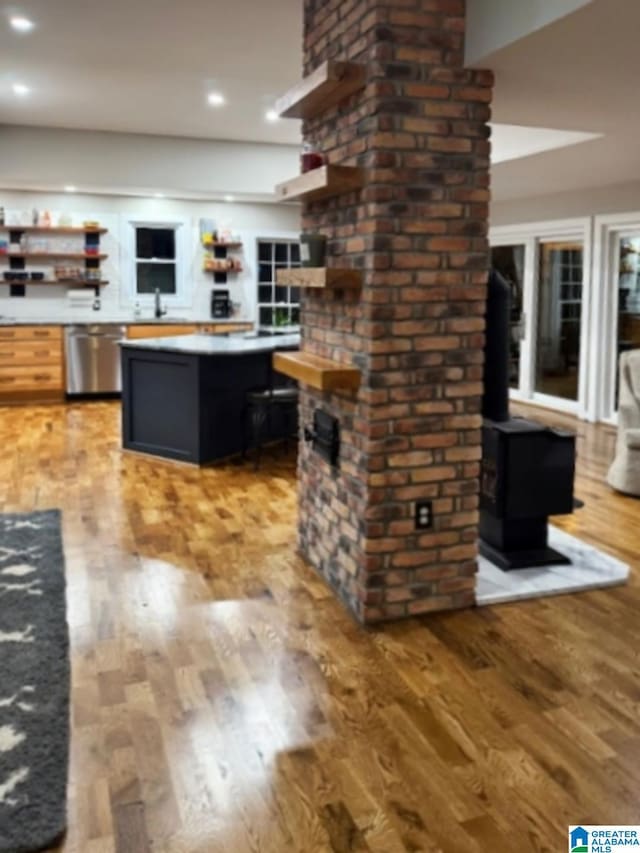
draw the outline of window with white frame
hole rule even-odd
[[[129,295],[132,301],[148,301],[154,298],[157,290],[166,303],[185,306],[189,304],[189,294],[185,271],[187,264],[187,245],[188,223],[184,221],[137,221],[129,220],[127,224],[126,241],[129,259],[128,267]]]
[[[299,242],[290,240],[259,239],[257,243],[258,265],[258,322],[261,329],[274,330],[283,327],[299,325],[299,307],[300,291],[297,287],[279,286],[276,282],[276,270],[300,266]]]
[[[146,226],[136,226],[136,290],[139,295],[153,293],[157,290],[164,295],[177,295],[177,269],[176,232],[174,227]]]

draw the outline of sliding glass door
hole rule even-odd
[[[621,354],[631,349],[640,349],[640,213],[596,216],[595,225],[594,280],[599,282],[597,315],[594,319],[592,338],[599,343],[600,361],[594,384],[595,418],[615,423],[618,409],[618,367]]]
[[[587,379],[589,354],[585,336],[591,317],[588,298],[591,276],[591,224],[589,220],[578,219],[498,228],[491,230],[492,264],[510,283],[512,294],[510,353],[510,385],[512,398],[586,416],[589,389]]]
[[[581,340],[583,305],[584,250],[581,241],[540,241],[538,246],[537,305],[535,344],[535,368],[534,393],[546,396],[578,403],[581,353]]]
[[[615,248],[617,267],[617,313],[615,325],[615,361],[617,366],[620,356],[623,352],[634,349],[640,349],[640,231],[623,235],[616,235]],[[618,411],[618,372],[616,368],[613,385],[613,410]]]

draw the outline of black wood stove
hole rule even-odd
[[[492,270],[489,281],[487,305],[483,411],[483,453],[481,475],[480,520],[480,552],[503,570],[571,563],[568,558],[547,546],[548,515],[569,514],[574,510],[573,488],[575,467],[575,436],[568,432],[549,428],[526,419],[509,417],[508,381],[510,290],[506,281],[496,272]]]

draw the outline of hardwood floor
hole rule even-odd
[[[565,849],[568,823],[638,823],[640,812],[640,501],[613,494],[602,481],[614,441],[612,430],[580,424],[578,494],[586,505],[561,526],[633,564],[632,580],[626,587],[422,618],[368,632],[357,626],[321,581],[295,554],[295,469],[293,460],[268,457],[257,475],[250,465],[198,470],[120,453],[118,404],[102,403],[0,410],[0,510],[63,509],[73,661],[73,708],[68,837],[59,849],[65,853],[346,853],[416,853],[554,853]]]

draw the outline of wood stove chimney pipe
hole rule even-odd
[[[509,362],[510,304],[511,295],[508,283],[496,270],[492,269],[489,276],[486,312],[484,382],[484,390],[482,412],[484,418],[497,422],[509,421]]]

